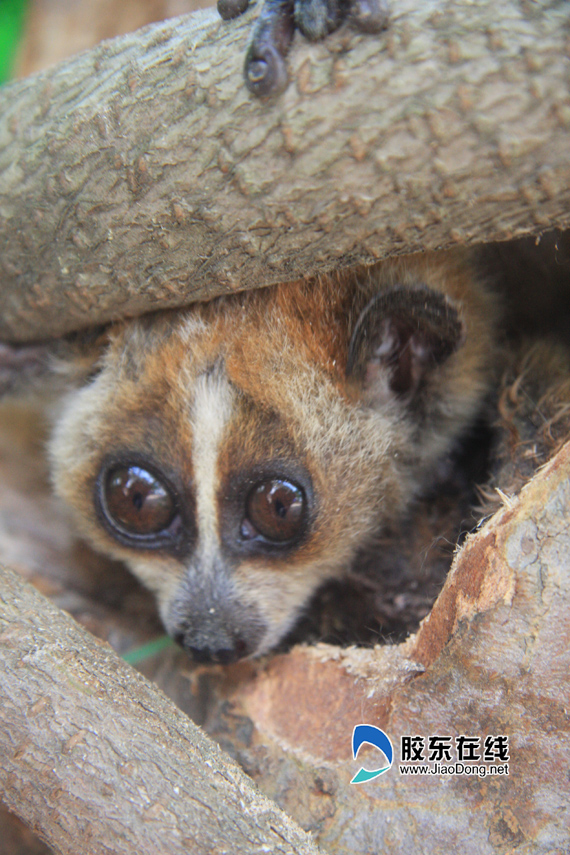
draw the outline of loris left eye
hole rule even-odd
[[[283,479],[272,479],[259,483],[249,494],[246,504],[246,514],[241,531],[242,537],[247,540],[260,535],[266,540],[277,544],[289,542],[298,538],[304,527],[305,517],[305,498],[303,490],[293,482]]]
[[[105,525],[117,539],[127,545],[139,548],[158,548],[176,545],[181,525],[178,500],[176,495],[165,479],[140,465],[126,463],[104,468],[98,482],[98,503]]]

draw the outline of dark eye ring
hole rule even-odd
[[[106,467],[102,470],[98,483],[98,503],[106,526],[116,538],[128,545],[150,548],[157,548],[175,540],[181,524],[176,495],[165,479],[144,466],[134,462],[125,462]]]
[[[260,539],[275,544],[287,544],[298,539],[305,529],[306,511],[306,500],[304,490],[294,482],[284,478],[273,478],[258,483],[249,493],[246,500],[245,514],[241,528],[241,535],[244,540]]]

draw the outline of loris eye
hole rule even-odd
[[[272,479],[260,483],[249,493],[246,504],[246,516],[242,524],[241,535],[246,539],[251,539],[259,535],[271,542],[282,543],[293,540],[303,532],[305,518],[305,496],[303,490],[293,482],[281,479]]]
[[[104,472],[100,485],[101,508],[107,521],[116,532],[128,537],[151,539],[167,532],[173,525],[178,515],[176,502],[168,486],[152,473],[138,465],[117,465]]]

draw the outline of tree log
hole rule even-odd
[[[231,853],[281,853],[289,855],[317,855],[318,850],[307,834],[258,791],[248,777],[209,739],[157,689],[117,657],[110,647],[92,636],[11,571],[0,569],[0,702],[3,724],[0,730],[0,800],[59,853],[77,855],[78,848],[93,855],[133,855]]]
[[[570,162],[567,154],[570,113],[569,4],[486,2],[397,0],[388,32],[372,39],[343,29],[318,45],[309,45],[297,36],[289,61],[292,83],[280,98],[264,103],[249,95],[242,81],[242,62],[252,15],[236,22],[221,22],[213,10],[156,25],[103,44],[52,69],[4,88],[0,132],[0,339],[18,341],[47,338],[91,324],[207,298],[232,290],[283,281],[400,252],[539,232],[549,225],[570,226]]]

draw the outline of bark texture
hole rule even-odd
[[[483,3],[400,0],[394,5],[390,30],[378,37],[358,36],[345,28],[316,46],[296,38],[289,60],[292,82],[281,98],[263,104],[249,95],[242,81],[242,62],[252,16],[222,23],[213,10],[159,24],[106,43],[52,69],[3,88],[0,135],[0,339],[19,341],[46,338],[94,323],[211,297],[226,291],[284,281],[400,251],[501,238],[570,223],[570,168],[567,145],[570,116],[569,4],[562,3]]]
[[[282,853],[316,855],[317,849],[308,836],[255,788],[250,779],[165,696],[117,657],[110,647],[94,638],[11,571],[0,569],[0,705],[2,709],[0,799],[59,853],[76,855],[78,848],[93,855],[101,853],[173,853]]]

